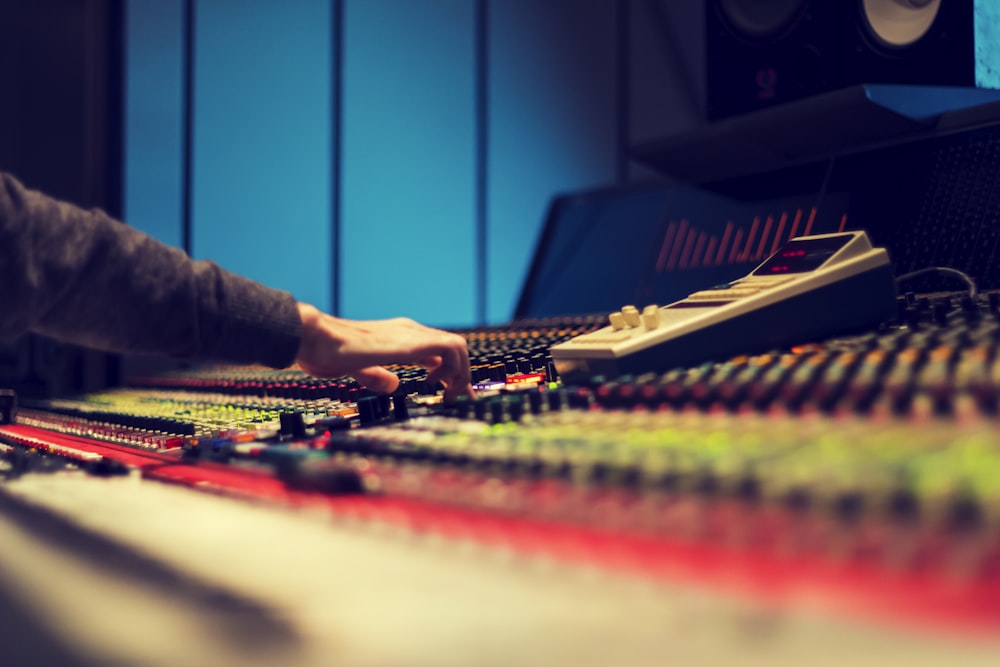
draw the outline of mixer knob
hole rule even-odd
[[[508,406],[508,410],[511,422],[519,422],[524,414],[525,412],[524,394],[518,394],[512,398],[512,402]]]
[[[495,424],[499,424],[504,423],[504,403],[497,397],[492,400],[489,404],[490,423]]]
[[[373,423],[378,420],[378,399],[374,396],[365,396],[357,400],[357,407],[360,425],[368,425]]]
[[[389,417],[391,406],[391,397],[387,394],[381,394],[376,396],[377,400],[375,407],[377,419],[381,419]]]
[[[995,315],[1000,311],[1000,292],[991,292],[987,294],[987,299],[990,311]]]
[[[948,316],[952,309],[951,299],[945,296],[934,299],[932,306],[932,314],[936,323],[943,326],[948,323]]]
[[[626,325],[630,327],[638,327],[640,324],[640,314],[637,308],[633,305],[627,305],[622,308],[621,312],[623,316]]]
[[[970,296],[967,295],[960,298],[959,303],[963,316],[967,322],[974,323],[979,320],[980,316],[978,305],[974,299]]]
[[[280,429],[281,436],[288,438],[301,438],[305,437],[305,426],[303,414],[299,412],[284,412],[279,415]]]
[[[546,394],[546,400],[549,412],[559,412],[562,408],[562,395],[560,391],[548,391]]]
[[[408,407],[406,401],[406,395],[397,391],[392,397],[393,417],[395,421],[405,421],[409,419]]]
[[[531,413],[538,416],[542,411],[542,394],[536,390],[528,393],[529,404]]]
[[[616,330],[620,330],[625,328],[626,324],[624,316],[622,312],[617,311],[610,314],[608,318],[611,326]]]
[[[654,329],[658,327],[660,323],[660,311],[657,305],[647,305],[642,312],[642,324],[648,329]]]

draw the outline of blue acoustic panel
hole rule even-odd
[[[487,319],[492,322],[508,320],[512,315],[549,200],[554,193],[611,183],[615,180],[617,152],[616,48],[615,3],[571,0],[495,0],[489,3],[489,110]]]
[[[192,255],[213,259],[224,267],[274,287],[291,291],[297,298],[328,310],[331,304],[331,6],[329,0],[199,0],[195,13],[192,223]]]
[[[354,318],[379,318],[403,315],[437,326],[471,324],[475,316],[475,42],[474,3],[467,0],[438,0],[429,3],[406,0],[348,0],[344,7],[342,180],[341,315]]]
[[[182,242],[183,120],[183,0],[130,0],[126,5],[124,144],[124,218],[133,226],[171,245],[180,246]]]
[[[974,11],[974,30],[976,73],[975,80],[977,86],[991,88],[1000,88],[1000,5],[994,0],[975,0]]]

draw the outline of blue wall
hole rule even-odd
[[[183,149],[184,76],[183,49],[184,14],[183,3],[177,0],[129,1],[126,13],[124,147],[124,191],[123,214],[129,223],[171,245],[181,246],[183,242],[182,222],[183,216],[182,187],[185,164]]]
[[[207,0],[195,3],[192,228],[192,256],[215,259],[222,266],[272,286],[291,291],[297,298],[328,309],[331,298],[331,173],[330,6],[326,0],[297,0],[293,3],[270,0]]]
[[[340,274],[341,311],[345,316],[362,319],[404,315],[439,324],[469,323],[475,318],[476,197],[475,20],[475,3],[464,0],[409,1],[405,0],[363,0],[345,3],[343,64],[342,187]]]
[[[372,318],[406,315],[433,325],[454,326],[509,320],[550,197],[558,192],[614,182],[619,151],[615,3],[601,0],[193,0],[190,33],[185,31],[185,0],[132,0],[127,3],[126,220],[177,246],[184,238],[183,181],[190,177],[190,251],[347,317]],[[191,90],[191,127],[185,128],[185,93]],[[192,81],[184,80],[186,52],[191,51]],[[184,129],[190,129],[190,153],[184,153]]]

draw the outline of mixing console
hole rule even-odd
[[[213,367],[136,380],[131,387],[64,400],[24,403],[12,425],[0,427],[0,457],[30,469],[32,458],[63,461],[104,475],[137,468],[148,478],[295,503],[322,500],[338,511],[440,531],[662,577],[690,576],[712,586],[731,581],[765,596],[780,591],[821,591],[854,610],[994,630],[1000,627],[1000,472],[997,422],[1000,403],[1000,292],[972,297],[962,292],[899,297],[896,319],[866,332],[640,376],[596,377],[568,386],[553,375],[549,347],[604,325],[600,317],[529,321],[461,332],[468,338],[479,397],[446,406],[417,367],[394,367],[402,382],[395,396],[378,395],[348,378],[317,380],[295,370]]]

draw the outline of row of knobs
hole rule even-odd
[[[621,330],[627,328],[637,328],[641,326],[647,329],[654,329],[658,327],[660,323],[660,309],[658,305],[653,304],[645,307],[641,312],[633,305],[629,305],[623,306],[621,310],[612,313],[608,316],[609,322],[614,330]]]

